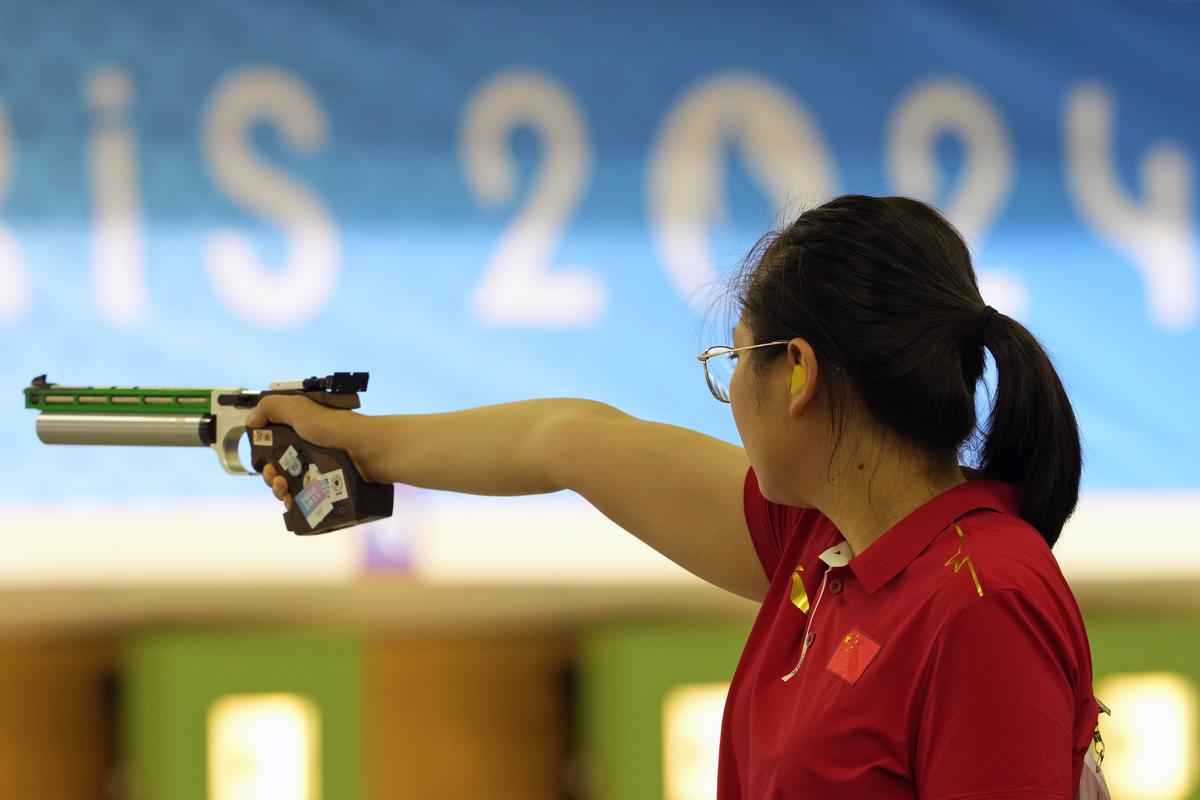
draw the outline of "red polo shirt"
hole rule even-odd
[[[846,798],[947,800],[969,798],[1073,799],[1097,719],[1089,645],[1080,611],[1052,553],[1035,529],[1018,517],[1016,487],[996,480],[971,480],[924,503],[854,558],[834,525],[820,512],[765,501],[751,468],[744,489],[745,512],[753,543],[771,583],[734,675],[722,723],[718,799]]]

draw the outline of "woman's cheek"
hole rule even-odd
[[[731,412],[740,437],[745,443],[745,429],[742,418],[744,413],[742,406],[741,398],[742,394],[739,376],[739,371],[735,370],[730,382],[729,391]]]

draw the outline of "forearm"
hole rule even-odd
[[[349,434],[348,448],[366,476],[375,482],[402,483],[426,488],[482,495],[524,495],[554,492],[564,488],[551,477],[549,448],[553,447],[554,432],[574,415],[616,410],[597,402],[582,399],[550,398],[514,402],[453,412],[421,415],[357,416]]]

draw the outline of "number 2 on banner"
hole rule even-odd
[[[959,138],[965,152],[962,176],[951,194],[940,203],[946,210],[946,217],[957,227],[970,246],[980,248],[1011,191],[1013,172],[1012,144],[1005,125],[992,103],[971,85],[952,77],[927,80],[907,93],[892,116],[887,145],[887,160],[892,182],[899,194],[915,196],[930,203],[938,203],[942,180],[935,149],[940,136],[951,133]],[[1024,279],[1013,270],[979,269],[976,274],[984,300],[1010,316],[1020,316],[1029,310],[1029,292]]]
[[[509,139],[521,125],[532,129],[542,146],[542,156],[526,200],[493,249],[470,299],[471,310],[480,323],[496,326],[546,326],[581,327],[595,323],[608,305],[606,287],[594,272],[584,267],[552,268],[550,261],[583,194],[590,171],[590,147],[581,111],[562,86],[540,73],[514,70],[492,79],[468,101],[461,130],[460,153],[469,185],[480,203],[493,208],[510,204],[517,192],[517,168],[508,149]]]

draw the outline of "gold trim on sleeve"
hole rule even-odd
[[[963,546],[965,542],[965,536],[960,526],[955,521],[954,525],[960,539],[961,540],[957,552],[949,559],[945,562],[944,566],[953,566],[953,570],[956,575],[965,564],[968,568],[979,596],[982,597],[983,593],[980,582],[971,558],[969,555],[963,555]]]

